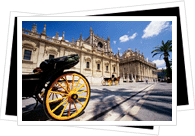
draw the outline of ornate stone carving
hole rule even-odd
[[[84,60],[87,62],[91,62],[91,58],[89,57],[84,57]]]
[[[36,43],[28,41],[24,41],[26,40],[22,41],[22,48],[26,48],[30,49],[34,51],[36,51],[37,47],[36,48]]]
[[[105,62],[105,64],[104,62],[105,66],[109,66],[109,62]]]
[[[99,59],[95,61],[98,65],[99,64],[101,63],[101,60]]]
[[[54,47],[48,46],[46,46],[45,52],[48,54],[53,54],[57,55],[58,53],[58,49]]]

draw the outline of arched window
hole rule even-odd
[[[26,60],[31,60],[31,56],[32,52],[31,50],[26,50],[25,48],[24,53],[23,59]]]
[[[103,46],[103,45],[100,41],[98,44],[98,47],[102,48]]]
[[[108,66],[106,66],[106,71],[108,71]]]
[[[100,70],[100,64],[97,64],[97,70]]]
[[[86,63],[86,68],[87,68],[91,67],[89,66],[89,62]]]

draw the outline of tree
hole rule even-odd
[[[167,76],[167,82],[170,83],[172,82],[172,74],[170,65],[168,57],[170,56],[169,53],[170,52],[172,52],[172,40],[168,40],[165,44],[164,42],[162,39],[162,45],[157,46],[159,47],[154,47],[157,48],[150,53],[154,53],[152,57],[157,56],[155,55],[160,54],[160,59],[163,54],[164,58],[163,58],[166,64]]]
[[[172,75],[172,60],[169,61],[171,73]],[[164,71],[166,72],[165,76],[167,77],[168,76],[167,73],[167,69]]]

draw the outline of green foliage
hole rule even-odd
[[[155,47],[155,51],[154,49],[151,53],[154,53],[152,57],[153,57],[159,54],[161,59],[161,56],[164,56],[164,58],[163,58],[166,64],[166,71],[165,69],[166,73],[167,78],[168,76],[169,81],[166,82],[170,82],[168,83],[172,82],[172,71],[171,67],[172,63],[172,59],[171,62],[169,61],[168,57],[170,56],[169,52],[172,52],[172,40],[168,40],[165,44],[163,40],[162,39],[162,45],[160,45],[157,47]]]
[[[171,56],[169,54],[169,52],[172,52],[172,40],[168,40],[165,44],[163,40],[162,39],[162,45],[157,46],[159,47],[154,47],[157,48],[150,53],[154,53],[152,57],[157,56],[155,55],[160,54],[160,59],[162,55],[165,57]]]

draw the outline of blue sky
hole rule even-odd
[[[65,34],[65,40],[72,41],[72,38],[79,39],[81,32],[83,39],[89,37],[89,31],[91,26],[94,31],[94,34],[104,38],[105,40],[109,35],[110,39],[110,43],[113,53],[117,53],[119,49],[120,54],[121,53],[130,48],[135,52],[135,48],[142,53],[143,51],[144,56],[150,60],[156,63],[158,68],[165,68],[165,64],[162,56],[160,59],[158,55],[152,58],[151,51],[155,49],[156,46],[161,45],[162,41],[166,42],[168,40],[172,40],[172,22],[168,21],[112,21],[23,21],[22,28],[29,30],[31,30],[33,23],[37,24],[38,33],[42,33],[45,23],[46,25],[46,32],[47,36],[51,37],[55,36],[56,32],[58,32],[61,38],[64,30]],[[172,59],[172,55],[170,52],[170,59]]]

